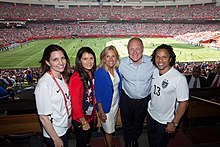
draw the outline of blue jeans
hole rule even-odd
[[[147,132],[149,144],[150,147],[167,147],[167,145],[169,141],[169,135],[165,130],[165,129],[167,125],[168,124],[162,124],[153,119],[150,115],[151,114],[147,114]]]

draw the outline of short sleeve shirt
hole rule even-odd
[[[51,76],[47,73],[45,73],[41,78],[38,83],[35,90],[35,94],[37,110],[39,115],[46,115],[50,116],[53,126],[57,134],[60,136],[64,135],[68,129],[68,116],[66,107],[64,97],[61,91]],[[70,96],[69,92],[68,87],[64,80],[61,80],[57,78],[57,81],[66,96],[67,106],[69,110],[69,113],[71,113],[71,109]],[[49,136],[43,128],[43,134],[45,137],[49,137]]]
[[[151,99],[148,104],[148,111],[149,113],[152,117],[154,119],[160,123],[165,124],[172,121],[174,117],[175,111],[178,106],[178,101],[184,101],[189,99],[189,90],[187,82],[185,76],[180,73],[175,69],[172,67],[168,72],[160,76],[159,74],[159,70],[155,68],[152,81],[151,95]]]

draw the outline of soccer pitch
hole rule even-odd
[[[20,47],[18,47],[0,52],[0,57],[1,61],[0,64],[0,68],[19,68],[36,67],[40,66],[39,62],[42,56],[44,50],[48,45],[53,44],[57,44],[63,47],[66,51],[70,59],[71,65],[74,65],[76,54],[79,49],[84,46],[87,46],[92,48],[96,54],[97,64],[99,63],[99,57],[100,53],[104,48],[106,46],[110,45],[114,45],[117,49],[121,58],[128,55],[127,52],[127,43],[130,38],[78,38],[74,39],[58,39],[38,40],[34,41],[24,44]],[[220,51],[214,50],[216,49],[207,48],[199,46],[189,45],[189,44],[177,41],[171,38],[142,38],[144,45],[144,53],[150,56],[155,48],[160,45],[164,43],[173,46],[175,53],[177,57],[177,61],[182,62],[210,61],[220,61]]]

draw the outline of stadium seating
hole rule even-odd
[[[0,10],[0,18],[4,19],[25,20],[31,19],[44,20],[50,19],[51,20],[55,19],[70,20],[130,20],[153,19],[151,18],[158,19],[215,19],[219,18],[220,14],[215,12],[218,12],[220,8],[214,3],[202,5],[203,4],[193,5],[178,6],[173,6],[165,7],[167,6],[149,7],[133,7],[129,6],[123,7],[117,6],[113,7],[109,6],[102,7],[98,6],[71,6],[67,9],[60,9],[53,7],[55,6],[40,5],[18,4],[14,5],[13,3],[1,3]]]
[[[188,33],[200,32],[204,32],[204,33],[212,31],[219,31],[219,24],[186,24],[180,23],[182,24],[164,23],[85,23],[81,24],[69,23],[68,22],[64,23],[58,23],[52,22],[54,23],[27,23],[25,28],[19,29],[15,28],[1,29],[0,30],[3,35],[3,43],[8,44],[12,44],[26,42],[33,39],[57,38],[72,38],[73,35],[77,35],[79,37],[88,37],[92,36],[101,37],[128,36],[137,35],[144,36],[167,37],[171,37]],[[176,38],[184,40],[179,37]]]
[[[26,42],[33,39],[56,38],[65,37],[70,38],[74,35],[83,37],[87,37],[91,36],[96,37],[101,36],[105,37],[124,36],[138,35],[145,36],[164,36],[171,37],[188,33],[202,32],[215,31],[219,31],[219,24],[211,21],[220,18],[220,13],[215,13],[220,11],[220,9],[215,3],[205,4],[173,6],[159,6],[155,7],[145,6],[141,7],[121,6],[69,6],[68,9],[55,8],[53,5],[21,4],[8,3],[0,2],[0,19],[4,20],[5,23],[0,23],[1,42],[2,50],[5,50],[8,45]],[[204,24],[204,21],[208,21],[209,22]],[[90,21],[86,23],[82,23],[85,21]],[[194,42],[197,42],[197,37]]]

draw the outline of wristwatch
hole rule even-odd
[[[178,123],[175,123],[173,120],[172,122],[176,128],[178,125]]]

